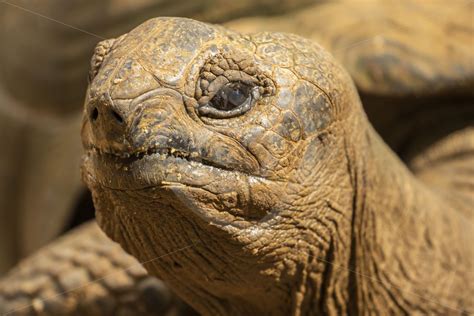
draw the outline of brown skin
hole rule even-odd
[[[420,182],[382,141],[368,122],[351,79],[330,55],[316,44],[293,35],[274,33],[261,33],[245,36],[217,27],[185,19],[159,18],[148,21],[126,35],[108,42],[93,59],[92,81],[87,93],[82,132],[84,148],[83,177],[93,192],[99,225],[108,235],[142,262],[189,246],[193,246],[144,265],[148,272],[161,278],[186,301],[203,314],[300,314],[389,313],[457,314],[473,308],[472,248],[467,244],[472,227],[471,205],[467,199],[447,197],[443,191]],[[232,107],[214,96],[229,88],[229,82],[245,82],[238,95],[224,94],[241,105]]]

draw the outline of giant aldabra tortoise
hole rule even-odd
[[[372,101],[378,112],[383,105],[389,113],[397,113],[391,121],[411,128],[395,130],[406,165],[402,163],[377,135],[368,122],[351,79],[337,62],[317,44],[290,34],[274,33],[241,34],[187,19],[158,18],[147,22],[126,35],[100,44],[93,59],[92,82],[88,90],[83,123],[84,159],[83,176],[94,194],[99,224],[106,233],[142,262],[149,273],[162,278],[179,296],[203,314],[462,314],[473,310],[472,250],[469,244],[472,228],[473,109],[471,101],[472,65],[453,53],[468,44],[440,42],[425,57],[449,57],[454,67],[443,73],[443,60],[435,59],[427,75],[415,77],[427,85],[418,85],[408,68],[396,68],[392,62],[416,65],[421,53],[416,41],[411,43],[412,51],[395,51],[397,42],[383,41],[380,49],[356,50],[351,58],[365,74],[359,78],[377,78],[365,86],[364,100]],[[467,32],[461,25],[438,18],[439,28],[452,37]],[[29,282],[23,282],[13,297],[20,295]],[[447,43],[446,56],[435,52]],[[357,76],[353,76],[358,87],[364,86]],[[413,116],[402,112],[411,107]]]
[[[0,274],[10,267],[19,259],[52,239],[67,227],[84,189],[81,184],[79,171],[81,150],[80,139],[80,126],[84,93],[87,86],[88,63],[94,47],[101,38],[118,36],[144,20],[159,15],[185,16],[213,22],[223,22],[233,18],[259,14],[272,14],[289,11],[311,3],[316,0],[303,0],[279,1],[275,0],[255,1],[243,0],[231,2],[220,0],[197,1],[177,0],[149,0],[133,1],[111,0],[100,1],[90,0],[72,0],[65,2],[61,0],[35,1],[27,0],[13,0],[0,3],[0,96],[0,146],[4,149],[0,162]]]
[[[455,314],[473,310],[474,279],[473,250],[471,246],[473,201],[472,180],[474,139],[472,99],[436,103],[437,111],[444,111],[446,119],[438,124],[466,125],[414,156],[425,171],[420,179],[402,163],[374,131],[367,119],[352,81],[344,69],[319,45],[290,34],[264,32],[245,35],[190,20],[158,18],[143,24],[126,35],[106,42],[93,59],[92,82],[86,96],[82,134],[84,147],[83,177],[93,193],[99,225],[109,236],[140,261],[155,259],[143,265],[149,273],[160,278],[200,313],[209,315],[340,314]],[[455,69],[453,76],[472,83],[472,69]],[[411,73],[399,72],[389,79],[403,79],[408,86]],[[420,90],[418,97],[444,90],[435,85],[432,89]],[[460,120],[452,122],[452,111],[457,112],[462,108]],[[461,169],[466,179],[457,182]]]

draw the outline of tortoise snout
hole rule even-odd
[[[116,149],[123,149],[126,144],[126,130],[127,126],[126,121],[126,116],[117,104],[114,104],[109,96],[105,95],[90,103],[89,102],[87,113],[95,143],[100,146]]]

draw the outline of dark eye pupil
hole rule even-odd
[[[250,95],[250,87],[246,85],[239,83],[230,83],[225,86],[212,98],[210,102],[214,108],[219,110],[226,111],[232,110],[240,106],[246,102]]]

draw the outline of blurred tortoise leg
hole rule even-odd
[[[125,253],[120,246],[105,236],[94,222],[89,222],[73,230],[50,245],[41,249],[35,254],[23,260],[0,281],[0,315],[15,315],[171,315],[195,315],[194,311],[173,294],[162,281],[148,275],[144,268],[132,257]]]

